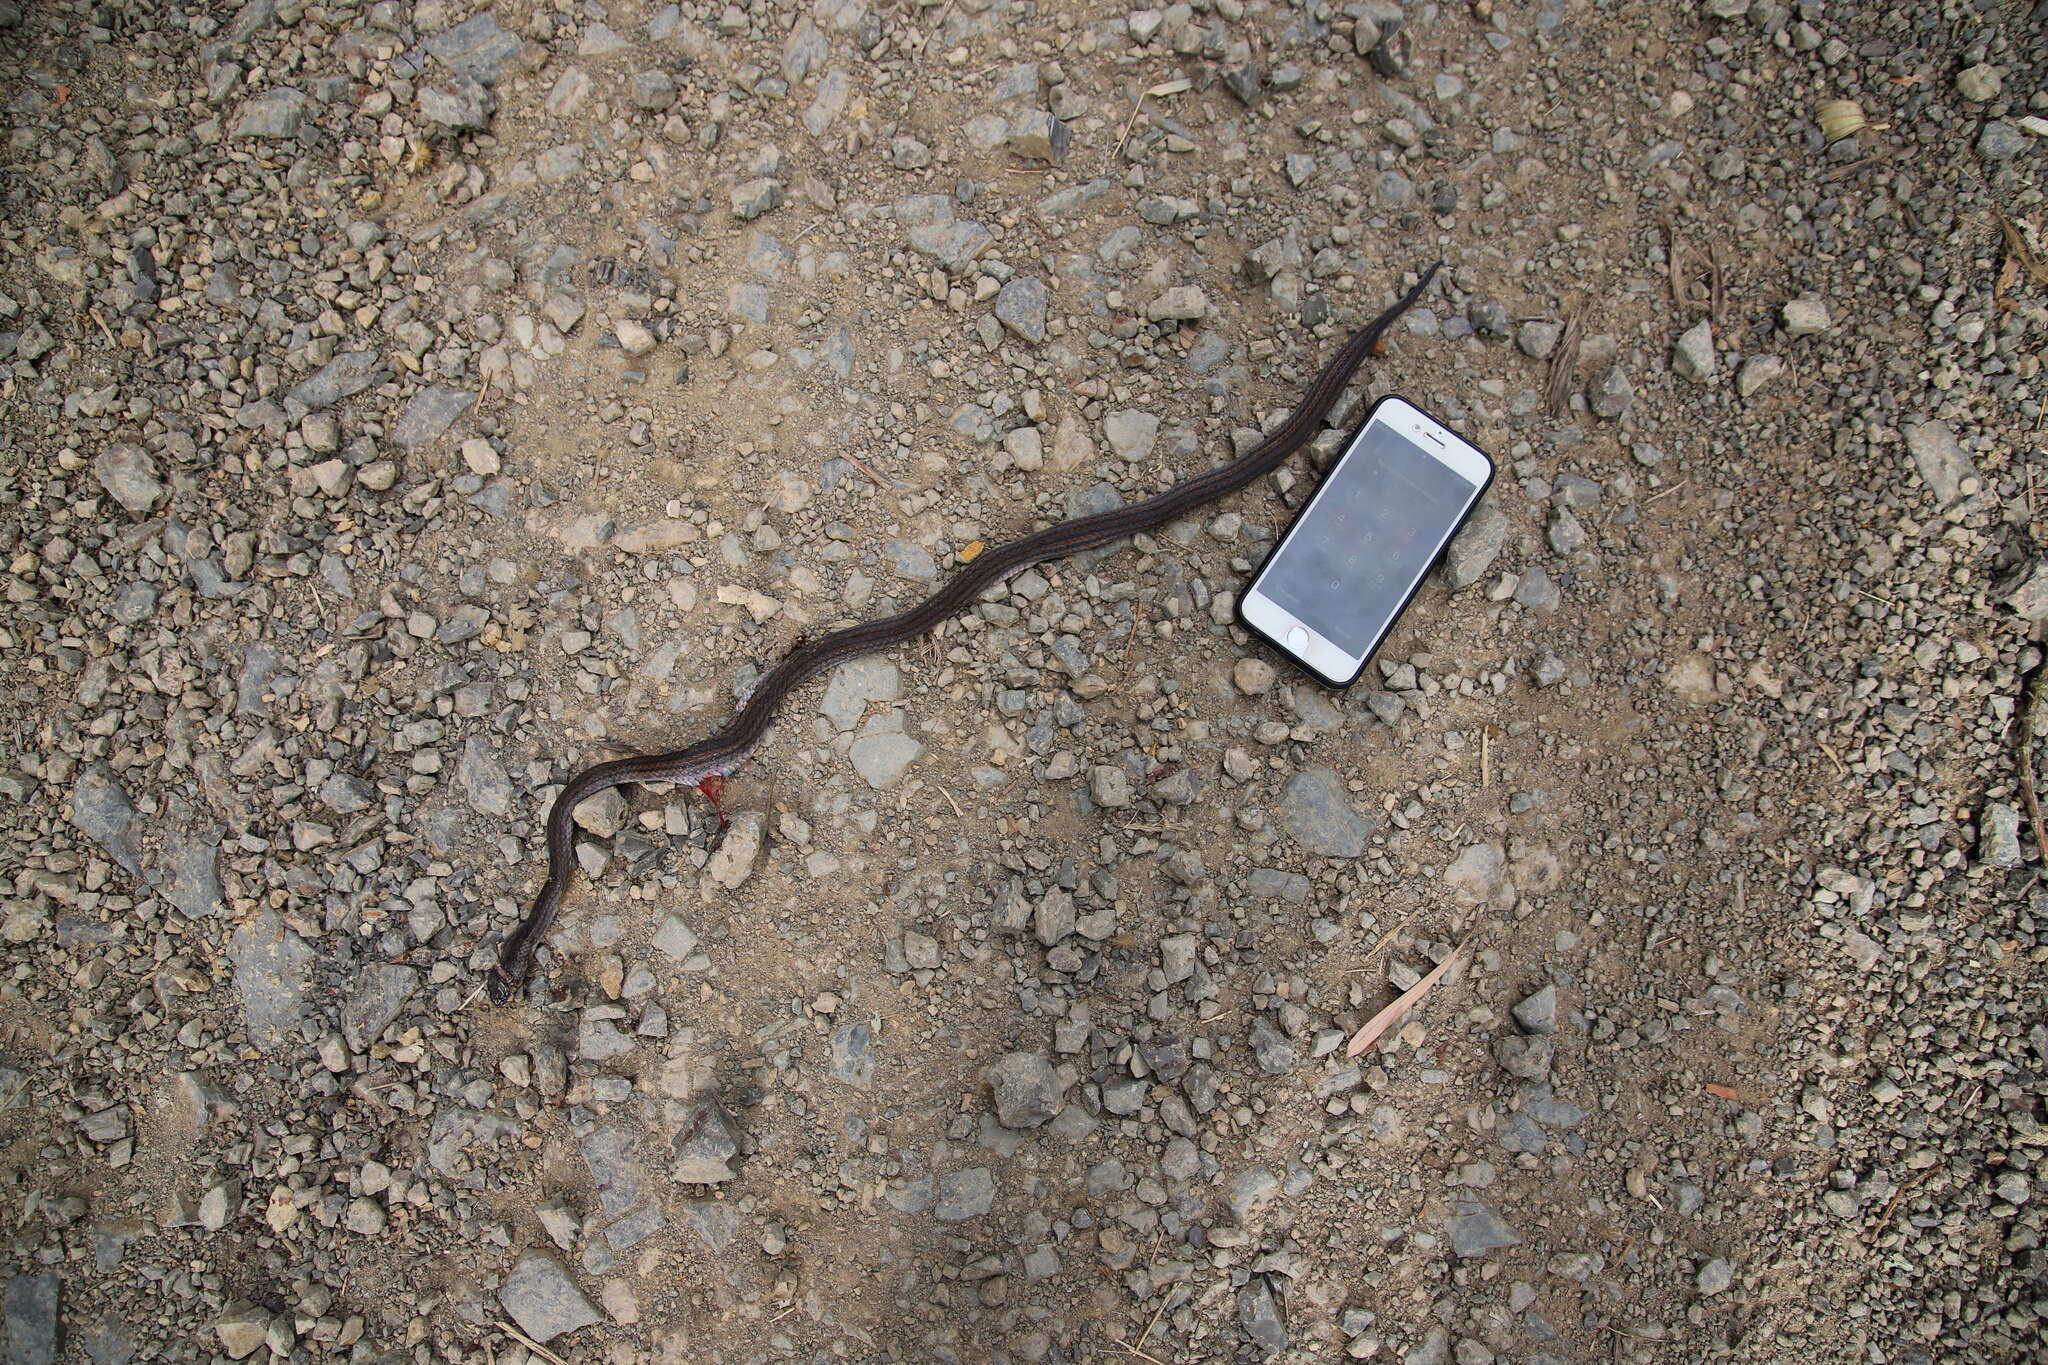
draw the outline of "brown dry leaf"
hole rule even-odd
[[[1464,956],[1465,946],[1461,944],[1428,974],[1375,1015],[1352,1037],[1345,1050],[1346,1057],[1355,1057],[1374,1046],[1383,1035],[1397,1025],[1402,1019]]]
[[[1998,219],[2012,256],[2036,283],[2048,283],[2048,270],[2033,254],[2024,237],[2015,224],[2000,213]]]
[[[1733,1101],[1739,1099],[1738,1092],[1732,1087],[1720,1084],[1708,1083],[1704,1088],[1707,1093],[1721,1099]]]

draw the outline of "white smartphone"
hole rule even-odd
[[[1483,452],[1402,398],[1388,395],[1374,404],[1357,432],[1259,569],[1238,604],[1238,619],[1330,688],[1344,688],[1354,684],[1492,480],[1495,466]]]

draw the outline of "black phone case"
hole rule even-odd
[[[1362,657],[1358,670],[1340,683],[1326,679],[1293,654],[1281,643],[1244,618],[1243,602],[1314,501],[1315,495],[1341,462],[1333,463],[1317,482],[1252,575],[1238,597],[1234,613],[1239,624],[1252,635],[1264,641],[1306,677],[1330,691],[1344,691],[1357,683],[1378,651],[1397,626],[1430,575],[1437,570],[1452,541],[1474,513],[1494,480],[1497,470],[1491,456],[1480,450],[1487,467],[1487,476],[1445,540],[1445,546],[1397,608],[1387,626]],[[1375,400],[1346,438],[1342,448],[1348,451],[1382,404],[1397,397],[1450,431],[1452,427],[1399,394],[1388,393]]]

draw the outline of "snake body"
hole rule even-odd
[[[582,802],[610,788],[631,783],[667,783],[690,787],[730,774],[751,755],[792,690],[841,662],[918,638],[970,604],[986,589],[1029,567],[1084,551],[1177,519],[1275,469],[1314,437],[1364,358],[1376,352],[1387,329],[1421,296],[1442,264],[1433,264],[1407,293],[1344,344],[1325,365],[1287,419],[1251,451],[1143,501],[1060,523],[982,553],[930,596],[905,611],[803,642],[763,677],[728,724],[697,744],[671,752],[627,757],[590,766],[571,776],[547,816],[548,876],[528,915],[502,943],[497,966],[486,983],[493,1001],[506,1004],[519,994],[534,964],[538,947],[560,910],[573,870],[573,813]]]

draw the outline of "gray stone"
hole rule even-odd
[[[1510,1075],[1522,1079],[1541,1082],[1548,1079],[1554,1059],[1554,1044],[1546,1037],[1528,1037],[1510,1034],[1496,1040],[1494,1046],[1495,1061]]]
[[[1593,412],[1598,417],[1611,420],[1623,416],[1633,404],[1634,392],[1630,378],[1624,367],[1617,363],[1602,369],[1589,392],[1589,401]]]
[[[1169,287],[1147,304],[1147,318],[1153,321],[1194,321],[1206,317],[1211,306],[1205,294],[1199,287],[1188,285]]]
[[[1504,909],[1512,905],[1514,891],[1508,879],[1506,856],[1500,845],[1488,842],[1468,846],[1459,853],[1445,869],[1444,877],[1447,887],[1461,903],[1474,906],[1489,905]]]
[[[392,428],[391,439],[400,446],[417,447],[437,439],[474,406],[477,395],[437,384],[423,389],[412,397]]]
[[[227,952],[234,969],[234,985],[242,1004],[250,1042],[262,1052],[272,1052],[297,1042],[306,1013],[304,994],[315,957],[314,950],[270,909],[264,907],[230,937]]]
[[[1377,824],[1358,813],[1334,771],[1318,766],[1297,774],[1285,784],[1278,802],[1279,819],[1290,835],[1308,851],[1326,856],[1356,858],[1364,851],[1366,838]]]
[[[219,828],[179,829],[165,831],[163,859],[151,879],[166,899],[187,917],[198,918],[219,914],[223,907],[223,891],[217,869],[217,855],[222,836]]]
[[[488,129],[496,106],[495,96],[473,77],[458,72],[441,79],[425,83],[418,87],[417,98],[421,114],[428,121],[456,131],[480,131]]]
[[[1710,383],[1718,370],[1711,322],[1703,319],[1681,335],[1675,345],[1672,363],[1674,371],[1682,377],[1700,384]]]
[[[842,733],[856,729],[872,705],[895,702],[900,696],[901,680],[899,667],[886,657],[871,656],[844,663],[832,674],[818,709]]]
[[[2011,804],[1997,801],[1987,801],[1982,814],[1979,853],[1981,860],[1992,866],[2005,869],[2014,869],[2023,865],[2024,853],[2020,835],[2020,813]]]
[[[230,1303],[214,1321],[213,1326],[222,1348],[229,1358],[239,1360],[250,1356],[264,1346],[271,1316],[268,1311],[258,1306],[238,1300]]]
[[[8,1282],[5,1298],[4,1320],[6,1329],[7,1365],[52,1365],[57,1358],[60,1284],[57,1274],[46,1273],[14,1275]]]
[[[602,1321],[601,1315],[560,1263],[543,1252],[529,1250],[522,1254],[499,1287],[498,1300],[523,1333],[543,1344],[565,1334]]]
[[[2002,92],[2002,74],[1998,68],[1986,63],[1978,63],[1959,71],[1955,78],[1956,92],[1965,99],[1975,103],[1985,103],[1996,98]]]
[[[993,1208],[994,1182],[991,1170],[984,1166],[944,1175],[938,1181],[936,1206],[933,1216],[940,1222],[954,1223],[985,1215]]]
[[[1521,1244],[1523,1238],[1505,1223],[1486,1205],[1474,1202],[1462,1202],[1457,1205],[1457,1212],[1446,1219],[1445,1229],[1455,1254],[1463,1259],[1478,1256],[1491,1250],[1511,1247]]]
[[[128,513],[147,514],[164,494],[164,486],[159,480],[154,462],[141,447],[129,442],[118,442],[111,445],[94,461],[94,473],[102,486]]]
[[[999,1121],[1006,1127],[1014,1129],[1035,1128],[1053,1120],[1063,1106],[1066,1086],[1056,1070],[1044,1056],[1035,1053],[1017,1051],[1008,1053],[987,1069],[985,1074],[995,1102]]]
[[[1297,1060],[1296,1050],[1287,1038],[1268,1020],[1262,1016],[1253,1020],[1250,1026],[1249,1037],[1257,1064],[1261,1070],[1271,1075],[1282,1075],[1289,1071]]]
[[[1048,225],[1090,207],[1115,192],[1115,183],[1107,179],[1096,179],[1060,190],[1038,202],[1034,209],[1035,216]]]
[[[734,186],[730,194],[730,207],[734,216],[743,221],[758,219],[779,206],[783,199],[784,187],[781,181],[770,177],[757,177]]]
[[[748,811],[734,816],[706,864],[705,871],[712,881],[728,890],[737,890],[751,875],[764,841],[765,821],[760,812]]]
[[[1128,462],[1136,463],[1145,459],[1154,448],[1160,425],[1159,418],[1149,413],[1135,410],[1119,410],[1108,413],[1103,422],[1104,434],[1115,453]]]
[[[375,351],[356,351],[338,355],[288,392],[288,398],[317,412],[388,379],[390,374]]]
[[[2021,617],[2039,627],[2048,623],[2048,559],[2039,559],[2020,564],[1994,587],[1995,599],[2011,608]]]
[[[505,816],[511,813],[515,793],[509,774],[493,753],[491,745],[481,736],[472,735],[466,740],[456,767],[456,777],[469,803],[478,813],[490,816]]]
[[[873,789],[880,790],[894,786],[925,751],[925,746],[897,729],[884,729],[871,722],[864,734],[851,746],[850,759],[856,771]],[[900,727],[900,715],[895,721]]]
[[[1546,538],[1553,552],[1561,556],[1569,556],[1586,545],[1589,536],[1583,525],[1568,507],[1560,505],[1553,508],[1551,518],[1546,531]]]
[[[994,310],[996,318],[1010,331],[1025,340],[1035,343],[1045,339],[1049,295],[1045,282],[1035,277],[1021,276],[1011,279],[998,293]]]
[[[1821,301],[1808,298],[1789,300],[1781,307],[1780,316],[1783,327],[1789,337],[1796,338],[1827,332],[1831,324],[1829,311]]]
[[[239,112],[231,134],[235,137],[254,137],[280,139],[295,137],[311,102],[305,92],[285,86],[245,101]]]
[[[1304,875],[1273,868],[1255,868],[1247,878],[1247,891],[1254,897],[1270,900],[1284,900],[1296,905],[1306,904],[1312,890],[1312,883]]]
[[[831,1037],[829,1066],[833,1078],[863,1091],[871,1085],[874,1071],[873,1030],[867,1021],[856,1021],[840,1026]]]
[[[1976,152],[1987,161],[2003,161],[2016,157],[2027,148],[2027,138],[2014,124],[2002,119],[1991,119],[1986,122],[1976,142]]]
[[[487,11],[426,39],[424,46],[429,53],[444,63],[487,85],[495,84],[519,55],[521,44],[517,35],[501,26],[493,13]]]
[[[74,785],[70,801],[71,820],[76,827],[104,849],[119,865],[133,875],[141,877],[142,869],[136,838],[136,810],[123,785],[104,763],[93,763],[81,771]]]
[[[1132,798],[1131,784],[1127,773],[1121,768],[1109,765],[1098,765],[1090,771],[1090,795],[1098,806],[1111,809],[1119,809],[1129,806]]]
[[[628,82],[628,99],[634,107],[651,112],[665,111],[675,104],[678,97],[678,87],[674,77],[666,71],[658,69],[647,69],[633,73]]]
[[[910,228],[909,243],[913,249],[935,258],[943,268],[952,273],[959,273],[989,249],[994,243],[993,235],[981,224],[969,221],[945,221],[920,224]]]
[[[1503,548],[1511,525],[1508,516],[1491,502],[1482,502],[1445,551],[1442,575],[1447,586],[1454,590],[1465,588],[1477,582],[1489,569]]]
[[[367,965],[359,978],[355,989],[341,1007],[341,1026],[344,1036],[354,1051],[367,1051],[400,1012],[418,983],[418,972],[413,968],[396,964],[382,963]]]
[[[1561,592],[1545,568],[1539,565],[1530,567],[1522,576],[1514,594],[1514,600],[1528,610],[1541,613],[1555,612],[1562,603]]]
[[[1034,934],[1042,946],[1049,948],[1056,946],[1074,931],[1077,921],[1074,899],[1070,893],[1062,889],[1054,889],[1043,896],[1034,909]]]
[[[1013,116],[1005,131],[1005,141],[1012,152],[1021,157],[1057,165],[1065,160],[1072,142],[1072,133],[1065,121],[1045,110],[1027,110]]]
[[[1746,359],[1737,374],[1736,384],[1739,395],[1748,399],[1765,386],[1781,377],[1786,369],[1785,361],[1777,355],[1754,355]]]
[[[740,1153],[738,1143],[723,1109],[713,1097],[706,1095],[692,1100],[690,1112],[672,1141],[673,1160],[668,1171],[671,1179],[688,1184],[716,1184],[734,1178],[729,1162]]]
[[[1245,1333],[1262,1355],[1269,1357],[1283,1353],[1290,1344],[1285,1324],[1271,1289],[1270,1276],[1260,1275],[1254,1277],[1238,1294],[1239,1319]]]
[[[1945,506],[1961,495],[1963,480],[1977,478],[1975,466],[1945,423],[1929,420],[1905,426],[1903,433],[1907,450],[1923,480],[1934,494],[1937,502]]]
[[[1515,1005],[1511,1011],[1518,1025],[1532,1035],[1551,1035],[1556,1032],[1558,1000],[1556,985],[1547,984]]]
[[[1281,1192],[1281,1182],[1270,1169],[1263,1167],[1250,1167],[1238,1174],[1230,1183],[1226,1196],[1226,1201],[1233,1220],[1241,1226],[1247,1224],[1275,1200]]]
[[[1705,1263],[1699,1270],[1696,1277],[1696,1286],[1702,1295],[1714,1295],[1724,1292],[1733,1284],[1735,1268],[1731,1261],[1717,1257]]]
[[[1557,321],[1546,319],[1531,319],[1521,324],[1517,331],[1517,345],[1527,355],[1536,359],[1547,359],[1555,349],[1562,334],[1562,325]]]

